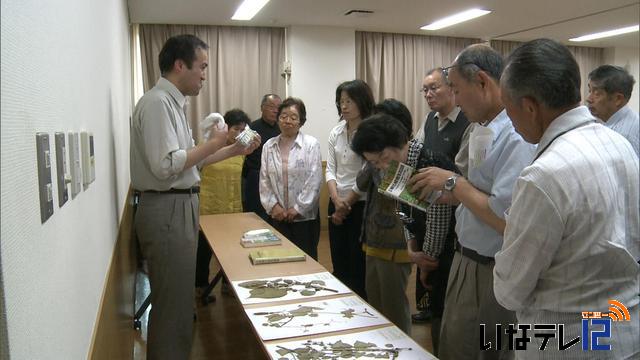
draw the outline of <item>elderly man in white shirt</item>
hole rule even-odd
[[[516,311],[519,325],[530,324],[528,335],[531,340],[524,351],[516,351],[516,357],[524,359],[558,359],[589,358],[631,359],[640,357],[638,295],[640,268],[638,261],[640,257],[639,192],[639,165],[632,146],[619,134],[596,122],[587,109],[580,105],[580,75],[577,63],[566,47],[552,40],[540,39],[523,44],[510,55],[501,79],[503,101],[516,130],[527,142],[539,144],[534,161],[522,171],[514,189],[512,204],[508,214],[502,249],[495,255],[494,290],[498,301],[505,307]],[[604,319],[608,319],[609,300],[617,300],[629,309],[630,321],[609,321],[610,337],[601,337],[596,345],[590,332],[602,330],[602,326],[591,323],[583,324],[584,314],[599,312]],[[545,339],[534,328],[534,324],[553,324],[559,330],[541,351]],[[574,339],[580,340],[563,352],[558,348]],[[593,351],[598,346],[610,346],[610,351]],[[560,341],[559,324],[563,324],[564,333]]]
[[[634,149],[637,156],[640,150],[640,132],[639,115],[627,105],[632,93],[633,86],[635,82],[634,77],[621,67],[610,65],[602,65],[592,71],[589,75],[589,84],[588,82],[589,94],[586,101],[592,114],[604,122],[606,126],[622,135],[630,142]]]

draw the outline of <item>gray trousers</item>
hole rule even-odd
[[[367,300],[374,308],[380,312],[405,333],[409,335],[411,330],[410,307],[406,294],[408,279],[411,272],[412,263],[397,263],[366,255],[365,285],[367,296]]]
[[[480,324],[485,324],[485,343],[491,341],[492,345],[496,345],[495,334],[496,324],[503,324],[501,329],[506,329],[508,324],[517,324],[515,313],[506,309],[497,303],[493,289],[493,274],[494,262],[487,264],[481,264],[456,252],[454,257],[449,276],[442,322],[438,353],[438,357],[443,360],[488,359],[511,359],[515,356],[513,351],[504,350],[500,351],[490,350],[484,351],[480,350]],[[508,348],[508,338],[502,330],[502,349]]]
[[[199,195],[142,193],[134,221],[134,226],[144,258],[147,260],[151,293],[151,307],[148,328],[147,359],[189,359],[193,334],[193,316],[195,269],[199,218]]]

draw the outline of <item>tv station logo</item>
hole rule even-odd
[[[551,339],[557,338],[558,350],[562,351],[568,349],[582,341],[582,351],[611,351],[611,344],[604,344],[603,340],[611,337],[612,322],[630,321],[630,314],[625,305],[616,300],[609,300],[609,312],[582,311],[582,335],[572,339],[565,339],[565,324],[508,324],[504,330],[502,324],[496,324],[495,329],[496,344],[486,340],[486,324],[480,324],[480,350],[487,350],[526,350],[533,337],[542,339],[539,350],[544,351]],[[508,336],[508,344],[502,344],[502,333]]]
[[[616,300],[609,300],[609,313],[591,312],[582,312],[582,351],[593,350],[602,350],[611,351],[611,344],[600,344],[598,340],[601,338],[611,338],[611,322],[622,321],[630,321],[630,314],[625,305]],[[601,330],[592,330],[590,325],[602,326]]]

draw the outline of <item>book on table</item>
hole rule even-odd
[[[378,188],[378,192],[384,195],[395,199],[406,204],[416,208],[422,211],[426,211],[427,207],[439,198],[443,191],[432,191],[429,195],[426,200],[421,200],[415,195],[411,193],[407,187],[407,182],[417,171],[416,169],[406,164],[395,161],[391,161]]]
[[[253,265],[288,262],[302,261],[306,261],[306,254],[302,250],[295,248],[274,248],[270,249],[264,249],[254,250],[249,253],[249,257]]]
[[[245,232],[242,237],[240,242],[243,247],[256,247],[277,245],[281,245],[281,239],[269,229],[258,229]]]

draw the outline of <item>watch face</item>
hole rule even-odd
[[[456,179],[455,177],[451,177],[447,179],[445,183],[445,190],[449,190],[448,191],[452,190],[456,183]]]

